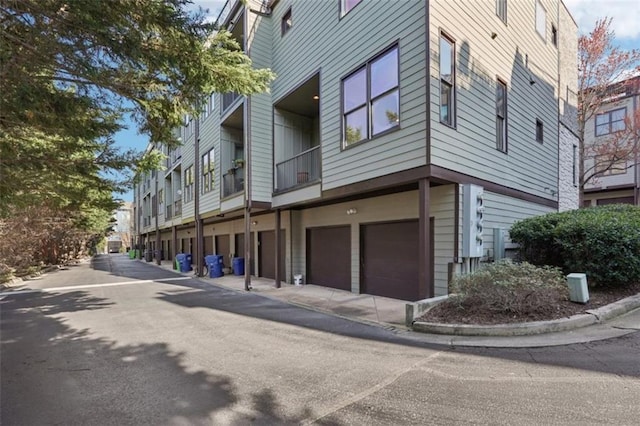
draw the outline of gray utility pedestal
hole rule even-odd
[[[582,273],[572,273],[567,276],[567,283],[569,287],[569,292],[571,302],[586,303],[589,301],[589,297],[586,274]]]

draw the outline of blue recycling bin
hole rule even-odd
[[[222,277],[224,275],[223,270],[223,255],[206,255],[205,258],[205,262],[209,270],[209,277],[212,278]]]
[[[188,257],[189,255],[181,253],[180,253],[176,255],[176,262],[178,263],[179,271],[182,272],[188,272],[192,270],[190,263],[188,261]]]
[[[244,258],[238,257],[237,257],[233,259],[232,266],[233,271],[234,275],[244,275],[245,271],[245,269]]]
[[[193,261],[192,263],[192,255],[190,253],[186,253],[186,260],[190,266],[191,264],[192,266]]]

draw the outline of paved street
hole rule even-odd
[[[0,295],[1,326],[1,425],[115,425],[374,424],[378,425],[482,423],[501,424],[636,424],[640,414],[640,332],[600,342],[534,349],[454,348],[429,345],[412,333],[386,329],[291,306],[276,300],[222,288],[118,255],[101,255],[88,263],[47,274],[11,295]]]

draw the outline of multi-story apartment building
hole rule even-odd
[[[596,177],[585,184],[583,200],[583,206],[589,206],[620,203],[639,205],[640,201],[638,197],[639,176],[638,157],[637,150],[632,149],[628,155],[626,149],[638,145],[639,140],[634,140],[633,132],[626,132],[628,124],[636,128],[640,123],[635,123],[640,105],[640,75],[612,85],[599,111],[585,125],[585,146],[595,147],[603,144],[612,148],[600,150],[594,149],[589,151],[594,154],[585,159],[585,175],[596,173]]]
[[[223,255],[227,267],[231,257],[251,254],[247,266],[253,275],[291,282],[294,275],[303,275],[306,283],[408,300],[446,294],[451,275],[473,269],[479,262],[502,256],[512,222],[537,214],[577,207],[575,113],[577,26],[560,0],[399,1],[395,2],[364,0],[316,1],[283,0],[266,3],[229,1],[222,22],[240,42],[257,67],[270,67],[277,75],[270,92],[246,97],[215,93],[199,121],[188,119],[181,131],[182,149],[167,153],[167,169],[145,177],[135,189],[140,238],[152,249],[160,245],[166,259],[183,252]]]

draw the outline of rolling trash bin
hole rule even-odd
[[[205,262],[209,270],[209,277],[212,278],[222,277],[224,275],[223,270],[223,255],[206,255],[205,258]]]
[[[178,264],[180,273],[181,272],[188,272],[192,270],[191,266],[187,259],[187,256],[191,256],[189,255],[181,253],[176,255],[176,260]]]
[[[244,258],[238,257],[237,257],[233,259],[233,265],[232,263],[233,271],[234,275],[244,275],[245,271]]]

